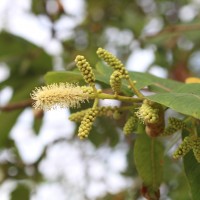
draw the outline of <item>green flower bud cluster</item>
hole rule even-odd
[[[122,73],[118,71],[114,71],[110,77],[110,85],[114,93],[116,93],[116,94],[120,92],[121,84],[122,77],[123,78],[125,77],[121,74]]]
[[[193,145],[193,146],[192,149],[193,147],[193,152],[196,159],[200,164],[200,137],[198,137],[194,140]]]
[[[98,112],[96,116],[113,116],[113,118],[121,116],[121,114],[119,110],[119,107],[115,106],[116,107],[106,106],[108,107],[101,106],[103,107],[99,107],[95,108]],[[87,109],[73,113],[70,115],[69,120],[76,122],[81,122],[83,119],[85,115],[90,109],[89,107],[88,109]]]
[[[127,135],[132,133],[134,129],[138,119],[137,118],[136,116],[130,116],[126,122],[123,128],[123,131],[125,135]]]
[[[128,72],[125,68],[122,62],[116,57],[112,54],[106,50],[102,48],[98,48],[97,51],[97,55],[102,59],[110,66],[115,70],[119,71],[121,74],[125,76],[125,78],[129,78],[128,73]]]
[[[183,141],[179,146],[175,152],[173,153],[173,157],[174,159],[178,159],[178,158],[182,157],[188,153],[193,147],[194,142],[192,141],[194,140],[193,137],[188,136],[186,137],[185,137]]]
[[[113,116],[114,119],[114,115],[119,115],[118,111],[119,113],[119,107],[115,106],[116,107],[106,106],[101,106],[103,107],[98,107],[98,116]]]
[[[162,132],[162,136],[166,136],[171,135],[178,131],[179,130],[184,129],[182,128],[186,128],[186,124],[181,120],[176,118],[170,117],[168,120],[168,126],[165,128],[163,134]]]
[[[75,60],[77,66],[82,73],[84,79],[86,83],[87,83],[93,86],[95,81],[95,76],[92,70],[92,68],[85,58],[83,57],[85,56],[78,55]]]
[[[94,108],[92,108],[88,110],[85,114],[85,115],[82,120],[78,130],[78,135],[80,139],[84,139],[84,138],[88,137],[90,131],[92,127],[93,123],[94,122],[96,118],[98,113],[98,109]]]
[[[112,89],[115,94],[118,94],[120,91],[121,83],[122,79],[129,79],[128,71],[125,68],[121,61],[112,54],[109,52],[102,48],[98,48],[97,53],[98,56],[102,59],[110,66],[115,70],[112,74],[110,78],[110,84]]]
[[[165,128],[163,134],[162,132],[161,136],[168,136],[173,134],[179,130],[171,126],[169,126]]]
[[[157,108],[155,108],[151,105],[150,105],[149,101],[144,100],[143,104],[142,105],[136,113],[137,117],[139,118],[146,123],[148,123],[153,124],[158,122],[159,120],[159,109]]]
[[[170,126],[174,128],[174,129],[178,130],[182,129],[186,127],[186,124],[181,120],[176,118],[170,117],[168,120],[169,127]]]
[[[163,107],[159,104],[152,102],[148,100],[144,100],[142,105],[136,113],[136,116],[145,123],[146,127],[145,128],[146,134],[150,136],[151,137],[156,137],[163,133],[165,124],[164,117],[164,112]]]
[[[79,123],[77,122],[81,122],[86,113],[88,112],[90,108],[88,109],[87,109],[74,113],[73,113],[69,116],[69,120],[73,121]]]
[[[83,93],[92,94],[94,93],[94,91],[92,87],[85,86],[81,86],[81,91],[82,89]]]

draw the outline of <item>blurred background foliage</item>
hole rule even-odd
[[[51,39],[59,42],[62,48],[60,55],[51,55],[45,48],[35,45],[21,36],[17,36],[9,31],[6,26],[2,28],[0,35],[0,59],[1,65],[5,65],[9,72],[9,76],[0,82],[0,90],[2,91],[7,87],[12,88],[12,96],[8,104],[0,106],[0,143],[1,153],[10,152],[9,156],[0,160],[1,164],[0,169],[0,180],[1,184],[10,179],[15,180],[17,185],[10,195],[11,200],[30,199],[35,190],[33,186],[46,181],[38,169],[40,163],[46,155],[46,148],[37,161],[29,165],[23,162],[14,141],[9,136],[10,132],[15,124],[22,111],[26,108],[31,106],[30,93],[34,87],[45,84],[43,76],[46,72],[59,69],[64,70],[73,70],[75,67],[73,60],[77,54],[81,54],[87,57],[94,66],[97,60],[96,51],[99,46],[108,49],[116,55],[126,64],[132,53],[139,49],[151,49],[154,54],[154,60],[145,71],[150,72],[154,67],[164,70],[169,78],[180,81],[184,81],[188,76],[200,76],[199,58],[200,50],[200,44],[199,35],[200,25],[199,21],[200,1],[196,0],[169,1],[167,0],[143,0],[139,1],[125,0],[103,0],[99,1],[87,0],[78,1],[83,6],[81,11],[75,15],[71,13],[65,5],[64,0],[32,0],[30,9],[26,12],[36,17],[39,21],[42,16],[47,22]],[[119,131],[126,117],[125,115],[122,120],[116,121],[109,119],[98,119],[90,137],[89,138],[90,142],[94,144],[96,148],[100,148],[106,144],[113,148],[119,143],[125,143],[128,148],[126,162],[127,160],[127,169],[122,174],[135,180],[131,187],[127,187],[122,191],[116,194],[108,194],[98,199],[108,200],[133,199],[141,199],[139,189],[141,184],[137,177],[137,173],[133,163],[133,155],[134,136],[124,137]],[[178,162],[174,163],[166,154],[165,167],[165,174],[161,192],[163,196],[162,199],[189,199],[187,185],[182,170],[182,165]],[[34,110],[32,114],[34,116],[33,129],[37,135],[42,124],[43,116],[42,112],[36,113]],[[74,21],[74,26],[70,29],[66,27],[69,20]],[[56,59],[62,62],[60,69],[57,65]],[[61,139],[52,143],[57,143],[65,141],[65,139]],[[29,174],[29,167],[33,171]],[[77,140],[76,136],[71,140]],[[62,22],[63,27],[58,24]],[[85,195],[85,199],[90,198]],[[21,27],[23,30],[27,27]]]

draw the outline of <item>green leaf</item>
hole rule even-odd
[[[164,79],[150,74],[149,73],[133,72],[129,72],[130,78],[138,83],[136,83],[136,88],[139,89],[141,89],[147,86],[149,86],[150,91],[157,92],[168,92],[175,88],[179,87],[184,84],[183,83],[168,79]],[[98,62],[96,66],[96,68],[95,75],[97,80],[104,83],[109,84],[110,76],[111,75],[113,71],[111,67],[108,66],[101,62]],[[127,88],[127,83],[125,82],[123,82],[123,88]]]
[[[29,200],[30,196],[30,189],[26,186],[23,184],[18,184],[14,191],[12,191],[11,196],[11,200]]]
[[[162,93],[149,96],[147,96],[148,99],[161,104],[170,108],[180,113],[192,116],[196,118],[200,119],[200,84],[196,83],[192,84],[184,84],[180,87],[175,89],[168,93]]]
[[[131,79],[137,81],[136,85],[137,89],[141,89],[145,87],[145,86],[149,86],[150,90],[154,92],[168,92],[175,88],[179,87],[184,84],[183,83],[168,79],[164,79],[150,74],[149,73],[133,72],[129,72],[130,76]]]
[[[72,71],[54,71],[46,73],[44,77],[46,84],[50,84],[54,83],[65,82],[73,83],[76,82],[83,81],[82,74],[81,76],[80,72]]]
[[[154,191],[158,190],[159,187],[163,179],[163,152],[163,147],[160,142],[158,142],[155,138],[151,138],[149,137],[145,134],[140,134],[136,140],[134,148],[134,157],[136,168],[140,177],[141,177],[145,185],[146,186],[154,190]]]
[[[193,152],[191,150],[190,152],[186,154],[183,158],[183,160],[184,168],[187,180],[189,185],[192,198],[190,199],[195,200],[199,200],[200,194],[200,188],[199,190],[200,182],[200,163],[198,163],[194,156]],[[189,135],[188,134],[185,130],[183,133],[183,136]]]

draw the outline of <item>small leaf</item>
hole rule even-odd
[[[134,157],[136,168],[140,177],[141,177],[143,181],[145,186],[154,190],[154,191],[158,190],[159,187],[163,179],[163,151],[163,147],[160,142],[158,142],[155,138],[151,138],[149,137],[145,134],[140,134],[142,135],[138,135],[138,137],[136,140],[134,148]]]
[[[161,104],[170,108],[180,113],[192,116],[196,118],[200,119],[200,85],[197,83],[189,84],[184,84],[180,87],[175,89],[168,93],[162,93],[149,96],[147,96],[148,99]]]

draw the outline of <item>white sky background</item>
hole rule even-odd
[[[67,142],[63,142],[62,144],[54,145],[48,149],[47,156],[42,162],[40,166],[41,171],[50,182],[42,184],[38,189],[36,193],[31,200],[52,200],[56,199],[63,200],[70,200],[70,196],[72,200],[83,200],[83,191],[86,191],[87,196],[93,200],[99,195],[108,192],[116,192],[133,183],[119,174],[126,168],[125,156],[127,149],[122,142],[113,150],[106,146],[101,149],[96,150],[93,145],[86,141],[83,142],[78,140]],[[12,132],[12,138],[14,138],[24,161],[27,164],[34,162],[41,154],[45,146],[56,139],[63,138],[70,140],[74,129],[74,124],[68,120],[69,112],[65,110],[53,111],[45,113],[44,123],[39,135],[37,137],[31,128],[32,120],[32,109],[26,109],[22,114]],[[44,48],[49,53],[53,55],[59,55],[63,49],[57,40],[51,38],[50,33],[50,22],[44,17],[37,17],[28,13],[30,9],[30,0],[0,0],[0,28],[4,27],[11,32],[23,37]],[[65,37],[71,37],[73,32],[73,28],[80,22],[84,14],[84,4],[82,0],[75,0],[71,1],[63,0],[64,5],[68,13],[75,14],[75,21],[67,17],[62,19],[56,25],[57,29],[60,29],[60,38]],[[127,69],[137,71],[145,71],[149,65],[154,61],[154,47],[150,47],[146,49],[140,49],[136,41],[132,54],[127,62]],[[180,19],[183,21],[191,21],[197,13],[194,6],[185,6],[180,12]],[[9,182],[4,184],[0,188],[0,200],[9,200],[8,191],[15,186]],[[119,36],[125,34],[132,41],[132,36],[126,31],[122,32],[111,28],[110,31],[119,35],[110,34],[112,42],[119,41]],[[7,89],[0,93],[0,104],[5,104],[13,93],[8,87]],[[149,21],[149,31],[154,32],[159,31],[162,25],[157,22],[160,20]],[[150,72],[162,77],[166,77],[166,71],[156,65]],[[0,81],[4,80],[9,74],[6,66],[0,65]],[[91,184],[87,185],[85,181],[87,172],[92,177]],[[62,185],[55,181],[60,180],[63,176]],[[83,158],[88,162],[82,162]],[[187,11],[187,15],[183,14]]]

